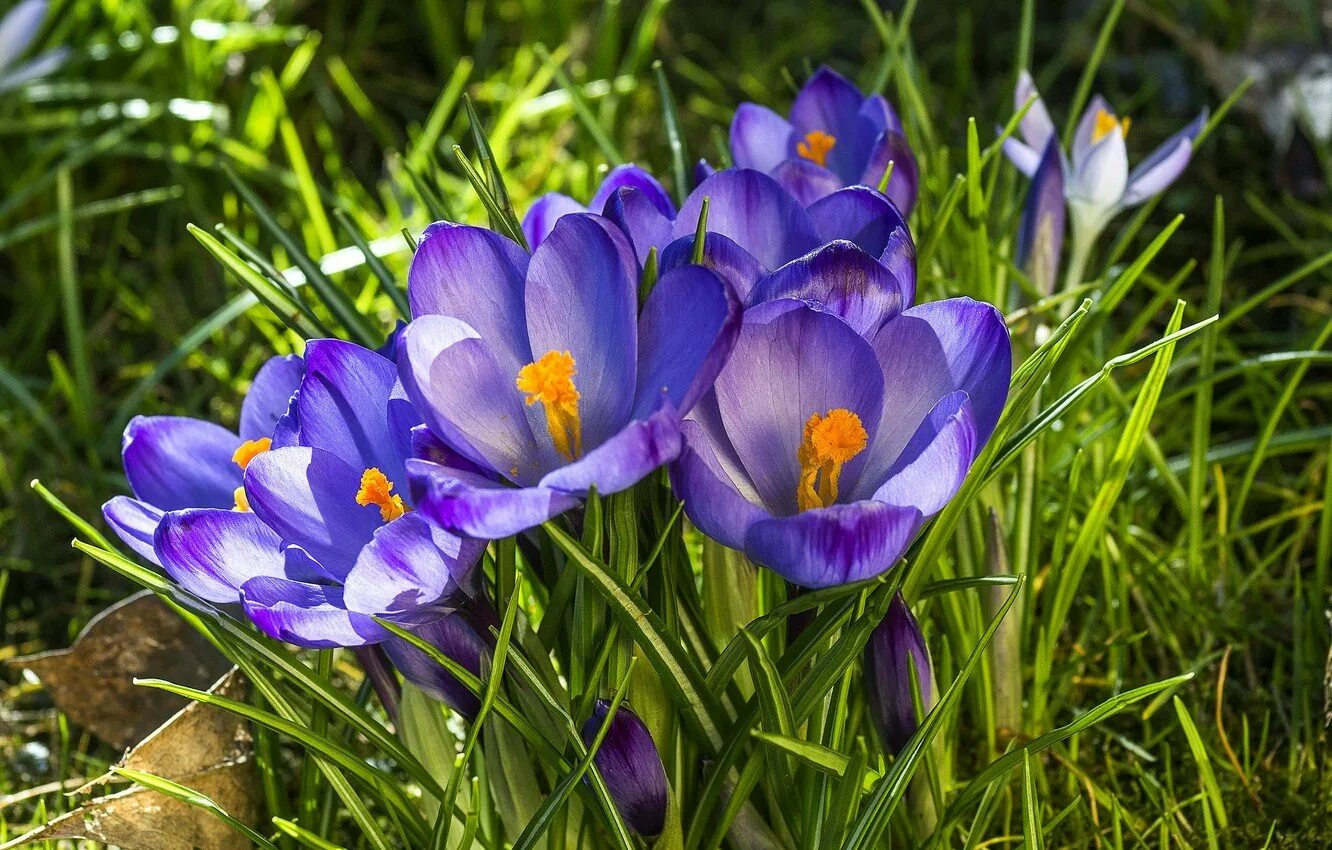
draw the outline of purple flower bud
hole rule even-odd
[[[927,649],[918,624],[900,595],[894,597],[884,618],[871,635],[865,651],[864,672],[869,710],[872,719],[879,731],[885,750],[895,755],[905,746],[918,728],[914,707],[910,668],[913,663],[919,680],[922,705],[927,713],[933,702],[933,678]]]
[[[601,775],[621,815],[629,827],[642,836],[651,837],[661,833],[665,826],[668,792],[666,775],[656,746],[647,728],[639,717],[623,704],[611,722],[611,726],[594,758],[594,764]],[[582,736],[587,746],[593,742],[610,708],[609,701],[598,699],[589,718],[583,726]]]
[[[406,641],[395,636],[381,644],[390,660],[408,681],[434,698],[444,703],[469,719],[473,717],[479,708],[478,698],[455,677],[421,650]],[[482,673],[482,659],[490,653],[490,646],[467,621],[463,614],[455,612],[423,626],[412,628],[413,632],[441,650],[446,655],[477,676]]]

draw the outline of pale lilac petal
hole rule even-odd
[[[1207,117],[1205,112],[1188,126],[1170,137],[1131,172],[1128,179],[1128,185],[1121,204],[1125,207],[1137,205],[1165,190],[1183,173],[1191,158],[1193,150],[1193,141],[1205,126]]]
[[[557,220],[565,215],[588,212],[590,208],[580,203],[567,195],[552,191],[541,196],[530,206],[521,223],[521,229],[530,250],[534,250],[552,231]]]
[[[1056,130],[1047,108],[1040,96],[1033,79],[1028,71],[1022,70],[1015,90],[1014,107],[1015,111],[1021,110],[1030,98],[1035,97],[1034,101],[1019,124],[1019,130],[1028,147],[1037,151],[1042,151],[1054,136]]]
[[[239,588],[248,580],[257,576],[285,576],[285,560],[278,534],[253,513],[215,509],[191,509],[165,513],[155,533],[155,548],[160,562],[169,575],[187,591],[207,601],[217,603],[235,603],[239,597]]]
[[[1108,211],[1113,209],[1121,202],[1127,186],[1128,172],[1127,152],[1123,133],[1112,131],[1089,149],[1067,181],[1066,195],[1071,202],[1076,202],[1096,211]]]
[[[308,648],[328,648],[361,646],[385,640],[391,634],[367,615],[348,611],[343,603],[342,588],[271,577],[258,577],[245,582],[241,589],[241,601],[246,613],[262,631],[278,640]]]
[[[890,471],[888,479],[874,494],[873,499],[895,505],[916,507],[926,518],[941,511],[960,488],[981,447],[969,400],[964,392],[958,391],[941,399],[909,442]]]
[[[1010,136],[1002,145],[1002,149],[1005,154],[1019,171],[1029,178],[1034,175],[1041,161],[1041,152]]]
[[[1071,148],[1071,156],[1074,170],[1078,168],[1082,160],[1094,144],[1092,140],[1098,114],[1103,111],[1110,115],[1115,115],[1114,111],[1104,97],[1099,94],[1095,94],[1081,116],[1074,135]],[[1039,152],[1041,148],[1034,148]]]
[[[449,531],[477,539],[502,539],[538,525],[578,505],[579,498],[544,486],[517,488],[498,483],[486,477],[417,460],[407,462],[414,502],[419,512]]]
[[[584,497],[592,488],[602,495],[618,492],[634,485],[655,469],[673,460],[678,456],[682,442],[678,414],[670,408],[656,412],[644,420],[632,420],[621,431],[575,461],[548,474],[540,481],[540,487]]]
[[[48,7],[48,0],[23,0],[5,14],[0,21],[0,72],[14,64],[19,57],[26,51],[40,30]]]
[[[743,549],[748,530],[756,523],[772,515],[745,497],[716,456],[716,449],[697,423],[687,420],[682,426],[687,441],[679,457],[670,469],[673,490],[683,503],[686,515],[697,528],[709,537],[731,548]]]
[[[460,595],[469,575],[485,548],[485,542],[457,537],[438,528],[417,513],[410,513],[376,530],[373,540],[363,548],[344,583],[344,602],[349,609],[406,622],[433,620]]]
[[[733,160],[736,166],[755,169],[766,172],[775,168],[788,157],[793,131],[790,123],[770,109],[753,103],[742,103],[735,111],[730,128],[729,140]]]
[[[154,564],[160,565],[153,544],[155,532],[165,512],[143,501],[125,496],[116,496],[104,504],[102,510],[104,519],[121,540],[133,551],[141,557]]]

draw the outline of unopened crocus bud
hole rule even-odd
[[[657,748],[647,728],[640,718],[626,706],[622,705],[615,714],[610,727],[594,758],[594,763],[626,824],[643,837],[655,837],[664,829],[668,800],[668,787],[664,768]],[[592,744],[610,708],[609,701],[600,699],[595,702],[592,714],[583,726],[582,736],[588,747]]]
[[[405,679],[426,693],[449,706],[470,720],[480,707],[477,697],[461,682],[423,651],[405,640],[394,636],[382,644],[386,654]],[[489,654],[491,648],[461,613],[453,612],[425,625],[410,628],[412,632],[439,649],[446,655],[477,676],[481,676],[482,658]]]
[[[914,705],[910,670],[913,663],[919,683],[922,706],[927,713],[933,702],[933,678],[927,649],[918,624],[901,596],[897,595],[893,599],[883,620],[872,633],[865,650],[864,673],[869,711],[881,737],[885,750],[895,755],[906,745],[918,727]]]

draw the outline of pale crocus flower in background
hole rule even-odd
[[[40,30],[48,8],[48,0],[23,0],[0,20],[0,93],[14,89],[54,72],[62,65],[69,55],[68,47],[60,47],[44,52],[25,62],[19,61],[31,45]]]
[[[1020,110],[1030,104],[1019,126],[1018,136],[1004,140],[1004,151],[1017,168],[1033,180],[1032,194],[1027,205],[1022,231],[1030,236],[1046,235],[1022,240],[1019,263],[1048,277],[1051,289],[1062,240],[1063,214],[1049,189],[1061,185],[1072,239],[1072,250],[1066,280],[1070,285],[1080,282],[1089,251],[1107,224],[1121,211],[1142,203],[1165,190],[1182,174],[1191,158],[1194,142],[1207,122],[1207,111],[1156,148],[1149,156],[1130,171],[1126,143],[1131,121],[1118,115],[1104,98],[1096,94],[1082,115],[1067,153],[1061,149],[1055,126],[1028,72],[1022,71],[1015,92],[1015,108]],[[1043,251],[1043,256],[1032,256],[1032,251]]]

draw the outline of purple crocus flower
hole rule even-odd
[[[0,94],[52,73],[60,68],[68,57],[69,48],[59,47],[40,54],[26,62],[19,61],[33,42],[40,30],[49,6],[48,0],[22,0],[0,19]]]
[[[544,194],[532,204],[522,221],[522,231],[530,249],[534,250],[550,233],[558,219],[563,215],[588,212],[601,213],[617,190],[629,186],[642,193],[642,198],[668,219],[675,218],[676,208],[669,195],[657,179],[644,169],[634,164],[622,164],[610,170],[602,181],[589,203],[585,206],[567,195],[555,192]]]
[[[770,173],[806,205],[847,185],[878,186],[890,162],[894,165],[886,194],[909,216],[918,195],[918,167],[894,108],[879,94],[864,95],[851,81],[824,65],[814,74],[796,96],[787,121],[769,108],[745,102],[736,111],[730,129],[730,147],[734,164]]]
[[[611,721],[611,725],[593,760],[618,810],[628,826],[638,834],[648,838],[658,836],[664,830],[668,801],[668,787],[666,774],[657,748],[644,722],[625,705],[621,705]],[[599,698],[594,705],[592,714],[583,726],[582,735],[585,744],[592,744],[610,709],[609,701]]]
[[[1098,94],[1093,98],[1080,119],[1068,155],[1058,148],[1057,131],[1029,73],[1022,71],[1015,92],[1015,108],[1021,109],[1030,99],[1036,98],[1019,125],[1019,138],[1010,138],[1004,141],[1004,151],[1018,169],[1035,180],[1053,180],[1054,167],[1049,165],[1048,148],[1053,145],[1060,161],[1059,173],[1071,223],[1076,271],[1104,227],[1118,212],[1142,203],[1165,190],[1182,174],[1191,158],[1194,141],[1207,123],[1206,111],[1155,149],[1144,161],[1130,171],[1126,143],[1131,120],[1117,116],[1107,101]],[[1050,206],[1042,201],[1037,204],[1046,210]],[[1046,174],[1040,174],[1044,161]]]
[[[187,508],[230,508],[244,501],[241,474],[251,459],[271,445],[271,438],[305,372],[302,358],[295,355],[272,357],[257,373],[241,408],[239,434],[206,420],[174,416],[139,416],[130,421],[123,435],[122,462],[134,497],[116,496],[103,506],[103,517],[125,544],[146,560],[161,565],[153,548],[154,534],[165,512]]]
[[[861,185],[840,189],[805,207],[773,178],[754,169],[734,168],[712,174],[691,193],[674,220],[662,214],[634,188],[621,188],[607,205],[607,215],[628,235],[641,261],[654,248],[659,252],[661,269],[668,270],[692,262],[696,231],[705,198],[708,206],[703,262],[728,280],[743,300],[762,276],[835,240],[848,240],[879,260],[914,290],[915,250],[903,215],[894,203],[876,190]]]
[[[640,270],[627,239],[609,220],[589,213],[561,216],[550,234],[530,255],[502,236],[481,228],[439,222],[428,229],[409,271],[409,292],[414,318],[402,335],[398,365],[404,387],[432,432],[469,461],[472,469],[412,459],[407,469],[418,510],[444,527],[471,537],[496,539],[518,533],[573,507],[594,487],[602,495],[624,490],[679,453],[681,420],[711,383],[733,343],[741,310],[732,289],[712,270],[689,265],[662,274],[640,310],[636,301]]]
[[[956,491],[994,428],[1007,397],[1012,353],[1003,318],[993,306],[961,297],[912,307],[894,277],[846,245],[833,245],[803,261],[773,273],[757,285],[732,354],[715,383],[685,423],[686,448],[672,470],[672,480],[690,518],[701,531],[805,588],[825,587],[868,578],[887,570],[903,554],[926,518],[940,511]]]
[[[1064,181],[1062,160],[1057,143],[1052,138],[1047,144],[1040,162],[1033,175],[1018,235],[1017,254],[1018,265],[1025,270],[1039,292],[1048,295],[1053,293],[1056,285],[1065,227]]]
[[[896,756],[918,729],[911,679],[911,666],[916,670],[923,710],[928,713],[933,704],[933,675],[929,655],[919,625],[901,596],[897,594],[892,600],[884,618],[871,634],[864,653],[864,674],[869,715],[878,731],[885,750]]]

